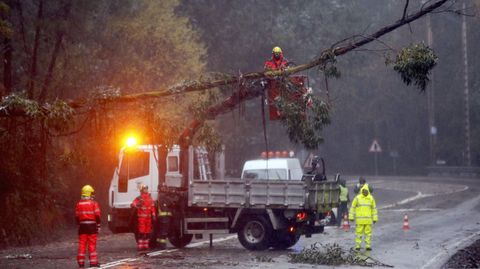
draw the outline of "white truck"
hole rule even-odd
[[[206,179],[202,180],[194,178],[194,151],[192,147],[188,147],[188,157],[182,157],[179,146],[175,146],[168,151],[157,145],[143,145],[132,148],[123,148],[119,155],[119,162],[112,179],[109,192],[109,201],[110,211],[108,217],[109,228],[115,233],[124,232],[132,232],[130,204],[139,193],[139,186],[143,184],[148,185],[154,199],[158,198],[157,186],[165,184],[172,193],[165,194],[177,197],[178,201],[172,209],[173,214],[168,239],[176,247],[184,247],[192,240],[193,236],[200,237],[204,235],[222,234],[237,233],[240,243],[249,250],[263,250],[269,248],[285,249],[294,245],[302,235],[310,236],[315,233],[322,233],[325,221],[322,215],[338,205],[339,188],[335,181],[314,182],[311,175],[303,175],[298,159],[270,159],[264,168],[268,165],[267,177],[259,161],[246,163],[240,179]],[[154,244],[157,234],[153,231],[151,239]]]
[[[279,180],[301,180],[303,176],[303,170],[300,164],[300,161],[296,158],[284,158],[259,159],[246,161],[243,167],[241,178],[244,179],[256,179]]]

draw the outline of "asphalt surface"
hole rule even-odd
[[[368,254],[380,261],[398,268],[441,268],[452,255],[480,238],[480,179],[431,178],[423,177],[371,177],[367,179],[374,189],[374,194],[379,210],[379,222],[374,226],[372,240],[373,250]],[[243,248],[234,235],[217,236],[211,249],[206,239],[192,242],[186,249],[174,249],[138,254],[133,236],[129,234],[114,235],[102,230],[99,237],[98,248],[99,258],[103,268],[230,268],[266,268],[285,269],[308,268],[333,268],[328,266],[316,266],[305,264],[293,264],[289,262],[288,254],[301,251],[303,248],[319,242],[323,244],[336,243],[348,250],[354,246],[353,224],[351,229],[347,232],[334,227],[328,227],[324,233],[307,238],[302,237],[298,243],[290,249],[279,251],[272,250],[257,252],[249,251]],[[20,248],[12,248],[0,251],[0,268],[76,268],[75,260],[77,244],[75,230],[71,236],[61,241],[45,245]],[[406,231],[402,230],[404,214],[408,215],[410,230]],[[350,188],[356,182],[353,178],[346,177]],[[363,268],[344,265],[334,268]]]

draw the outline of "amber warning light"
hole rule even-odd
[[[137,139],[135,137],[131,136],[127,138],[125,143],[127,147],[132,147],[136,145],[137,145]]]

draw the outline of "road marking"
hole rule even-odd
[[[444,249],[447,254],[448,254],[449,251],[457,247],[461,244],[471,239],[476,236],[480,235],[480,232],[477,232],[455,243],[450,247],[448,249]],[[441,252],[440,252],[436,255],[424,265],[420,268],[423,269],[427,268],[430,266],[435,262],[441,257],[445,255],[445,253]]]
[[[140,260],[143,257],[138,257],[136,258],[127,258],[116,261],[111,262],[101,265],[100,269],[101,268],[109,268],[120,265]],[[177,251],[180,249],[165,249],[167,250],[163,250],[151,252],[146,254],[145,256],[150,257],[156,256],[160,255],[164,253],[168,253]],[[230,236],[224,237],[212,240],[213,243],[216,243],[229,240],[235,238],[237,238],[237,235],[232,235]],[[205,240],[207,241],[203,241],[194,243],[188,245],[188,247],[197,247],[202,245],[209,244],[210,240]]]
[[[439,211],[443,209],[433,208],[405,208],[403,209],[384,209],[383,211],[398,212],[402,212],[419,211]]]
[[[465,185],[463,189],[455,190],[450,191],[441,193],[433,194],[424,194],[421,192],[420,191],[415,195],[411,197],[405,199],[399,202],[395,203],[394,203],[380,207],[378,208],[381,209],[385,209],[397,206],[398,205],[402,205],[413,201],[416,200],[424,198],[429,197],[440,195],[453,194],[453,193],[465,191],[469,189],[469,187]]]

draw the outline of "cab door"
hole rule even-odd
[[[114,208],[128,208],[133,200],[138,196],[141,185],[147,185],[150,190],[154,189],[152,185],[152,170],[155,166],[152,154],[150,149],[132,149],[124,151],[124,152],[118,172],[118,186],[113,186],[117,195],[116,199],[114,199]]]

